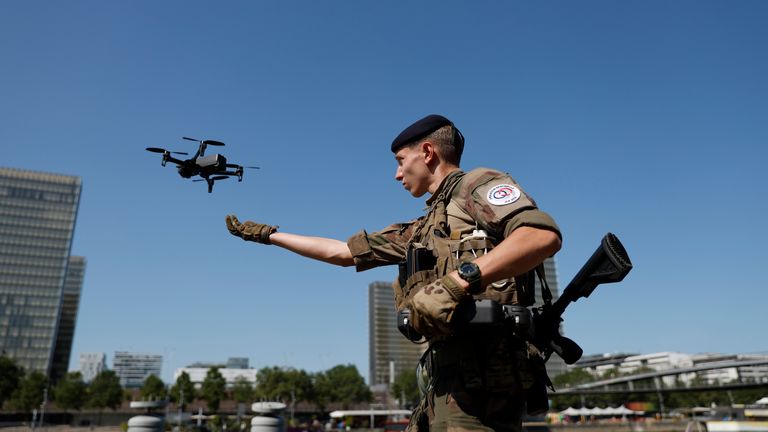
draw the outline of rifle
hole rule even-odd
[[[533,326],[534,332],[533,343],[544,355],[547,360],[553,352],[558,354],[567,364],[573,364],[581,358],[583,351],[574,341],[561,335],[559,331],[560,324],[563,320],[561,316],[569,304],[583,297],[589,297],[599,284],[621,282],[633,267],[625,248],[613,233],[607,233],[603,238],[600,245],[567,286],[557,300],[553,303],[546,302],[543,306],[533,311]]]

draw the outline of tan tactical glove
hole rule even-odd
[[[453,318],[455,310],[461,301],[471,299],[471,297],[451,276],[447,275],[441,279],[425,286],[413,288],[417,291],[406,301],[411,313],[411,325],[420,333],[429,339],[436,336],[442,336],[450,334],[453,329]]]
[[[235,215],[228,215],[225,220],[228,229],[231,234],[239,237],[244,240],[251,241],[268,245],[271,244],[269,237],[273,233],[277,231],[278,226],[273,226],[247,221],[241,224]]]

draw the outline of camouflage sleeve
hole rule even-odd
[[[558,226],[554,220],[549,214],[537,209],[532,209],[520,212],[508,220],[506,222],[504,233],[505,238],[514,230],[522,226],[526,226],[549,230],[555,232],[562,241],[562,236]]]
[[[461,205],[466,209],[468,214],[484,228],[497,237],[506,234],[507,223],[517,215],[528,210],[533,210],[537,209],[535,201],[525,193],[519,185],[507,174],[490,169],[478,168],[467,173],[461,184],[461,188],[453,198],[462,201]]]
[[[405,260],[405,255],[407,244],[412,234],[413,222],[390,225],[382,230],[369,234],[363,230],[350,237],[347,243],[352,255],[358,272],[381,266],[396,264]]]

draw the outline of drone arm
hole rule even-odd
[[[171,162],[175,164],[180,165],[184,164],[184,161],[175,158],[171,156],[164,156],[163,159],[164,163],[169,162]]]

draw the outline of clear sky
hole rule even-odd
[[[284,365],[317,372],[339,364],[355,364],[365,377],[368,370],[367,285],[372,281],[394,279],[394,267],[358,273],[234,238],[224,229],[225,214],[279,225],[283,231],[345,239],[360,229],[372,230],[421,215],[424,200],[414,199],[395,181],[390,142],[409,123],[432,112],[451,118],[467,137],[463,168],[488,166],[509,172],[559,223],[565,240],[557,261],[561,287],[567,283],[609,230],[620,236],[636,266],[622,284],[604,286],[566,311],[566,332],[590,354],[609,352],[766,352],[768,212],[765,161],[768,151],[768,1],[557,1],[539,2],[393,1],[69,1],[0,1],[0,166],[81,176],[84,185],[72,252],[88,260],[71,364],[75,369],[80,352],[113,352],[123,350],[163,354],[163,379],[170,380],[174,370],[195,361],[220,361],[232,356],[248,357],[253,367]],[[184,180],[144,147],[194,152],[196,146],[181,135],[226,141],[222,152],[233,162],[263,167],[247,173],[242,183],[222,180],[209,195],[204,184]]]

